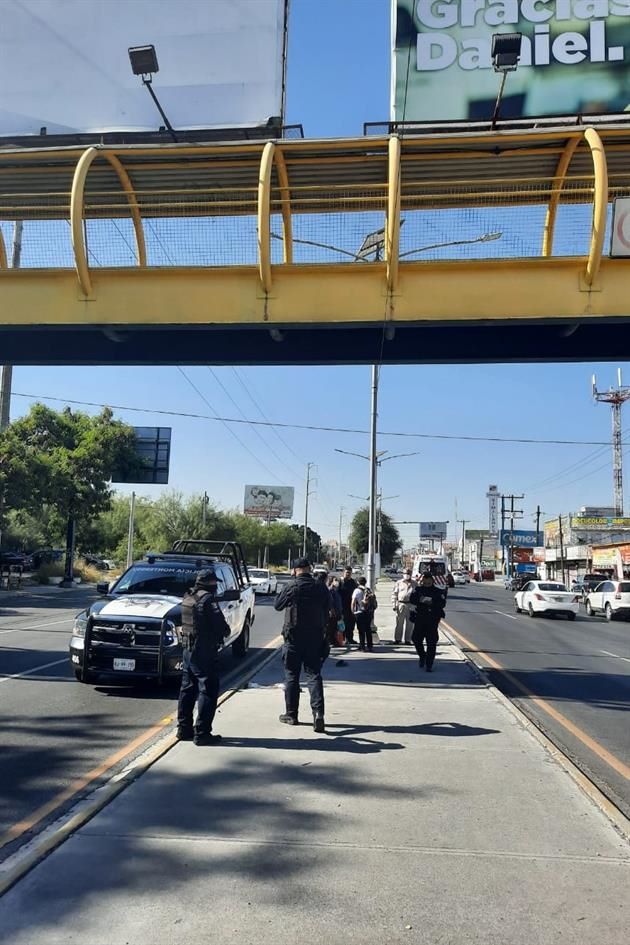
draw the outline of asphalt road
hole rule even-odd
[[[89,790],[117,771],[164,733],[159,731],[127,753],[122,750],[166,717],[174,715],[178,687],[162,687],[150,682],[129,686],[99,681],[95,686],[77,683],[68,661],[67,648],[74,615],[95,597],[90,591],[49,589],[45,594],[0,594],[0,756],[2,760],[2,787],[0,791],[0,859],[78,799],[76,793],[18,839],[7,841],[7,831],[31,819],[33,814],[119,751],[122,758],[90,783]],[[281,616],[273,610],[272,601],[258,597],[250,652],[245,660],[235,663],[229,651],[222,655],[223,688],[228,689],[235,678],[269,652],[263,648],[280,634]]]
[[[519,706],[626,815],[630,817],[630,623],[587,617],[582,611],[573,623],[561,617],[531,617],[514,613],[513,595],[499,584],[483,583],[454,588],[449,593],[446,622],[461,635],[458,641],[479,666],[485,669],[493,683]]]

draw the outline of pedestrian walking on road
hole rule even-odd
[[[413,625],[411,605],[409,601],[412,593],[415,588],[415,584],[412,579],[412,573],[410,569],[405,569],[402,579],[395,583],[392,594],[392,601],[393,609],[396,614],[396,621],[394,637],[394,643],[400,643],[404,640],[404,644],[412,644]]]
[[[211,745],[220,741],[221,736],[212,734],[212,725],[216,712],[220,681],[219,672],[218,648],[231,631],[216,600],[218,583],[215,570],[209,569],[198,573],[194,586],[183,598],[181,607],[182,621],[183,671],[178,706],[178,720],[177,737],[181,740],[193,740],[196,745]],[[197,702],[197,716],[193,726],[193,713]]]
[[[315,580],[312,576],[310,562],[305,558],[299,558],[295,565],[294,579],[286,584],[276,599],[274,606],[276,610],[285,612],[283,631],[284,642],[283,651],[283,661],[285,669],[285,701],[286,711],[279,717],[281,722],[291,725],[297,725],[300,693],[300,676],[303,668],[310,695],[314,731],[325,732],[323,683],[321,675],[322,662],[327,654],[326,627],[330,610],[330,593],[325,584]]]
[[[438,628],[440,620],[445,616],[445,594],[435,586],[433,575],[428,571],[422,574],[420,583],[411,594],[410,603],[414,611],[414,629],[412,639],[418,654],[420,668],[426,668],[426,672],[431,672],[434,663],[439,635]],[[426,652],[424,645],[426,641]]]
[[[359,636],[359,650],[363,651],[367,650],[371,652],[373,650],[372,623],[377,604],[375,595],[367,585],[366,577],[360,577],[352,598],[352,610],[355,617]]]
[[[355,645],[354,632],[356,619],[352,609],[352,597],[358,585],[352,576],[352,567],[347,567],[344,571],[343,578],[339,586],[339,591],[342,601],[346,640],[347,645]]]

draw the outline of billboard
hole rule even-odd
[[[169,475],[171,444],[171,428],[163,427],[133,427],[136,438],[136,454],[144,468],[131,476],[114,472],[111,480],[116,483],[168,484]]]
[[[491,120],[501,78],[494,71],[491,60],[492,35],[498,32],[521,32],[523,36],[520,64],[516,72],[508,76],[501,109],[502,118],[583,113],[619,113],[630,107],[630,0],[392,0],[392,119],[398,121]]]
[[[289,519],[293,517],[294,497],[294,487],[284,486],[252,485],[246,485],[244,496],[244,515],[270,520],[274,520],[282,518]]]
[[[140,77],[132,74],[127,48],[153,43],[160,66],[152,85],[173,127],[183,129],[265,124],[270,117],[283,116],[286,0],[114,0],[0,0],[0,135],[37,135],[44,126],[49,135],[58,133],[155,130],[163,123]]]
[[[539,543],[539,535],[536,531],[516,530],[512,531],[508,529],[505,529],[500,532],[500,544],[503,546],[509,546],[513,542],[514,548],[535,548]]]
[[[498,533],[498,514],[499,492],[497,484],[493,484],[488,486],[488,492],[486,493],[489,503],[489,533],[491,537],[496,537]]]
[[[447,522],[443,521],[438,522],[420,522],[420,526],[419,535],[420,539],[430,539],[443,541],[446,537],[447,533]]]
[[[600,517],[572,516],[570,522],[572,529],[593,531],[610,530],[616,530],[630,528],[630,518],[626,517],[622,517],[604,516]]]

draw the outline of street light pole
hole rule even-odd
[[[304,558],[307,556],[307,541],[308,517],[311,471],[315,464],[311,462],[308,462],[306,468],[306,486],[304,522],[303,545],[302,553]]]
[[[374,588],[376,573],[376,532],[377,472],[378,457],[377,452],[377,418],[379,369],[377,365],[372,365],[371,402],[370,451],[370,481],[369,504],[368,535],[367,578],[368,587]]]

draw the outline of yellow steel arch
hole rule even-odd
[[[591,150],[594,169],[594,194],[592,235],[588,261],[584,278],[587,286],[592,287],[600,269],[606,228],[609,192],[607,161],[603,143],[601,137],[594,128],[586,128],[584,136]]]
[[[543,235],[542,255],[547,258],[553,254],[553,243],[556,219],[558,206],[571,161],[578,146],[583,138],[582,134],[576,134],[568,140],[559,160],[553,183],[553,188],[546,216]]]
[[[271,290],[272,285],[271,262],[270,209],[271,183],[275,149],[275,143],[267,142],[263,150],[260,164],[258,194],[258,262],[260,279],[264,292],[268,294]]]
[[[401,141],[396,135],[390,137],[388,148],[388,199],[385,250],[385,256],[387,263],[387,286],[390,296],[395,294],[398,283],[399,257],[400,221],[401,169]]]
[[[143,267],[147,265],[146,249],[143,226],[140,212],[134,188],[126,170],[117,156],[109,151],[102,152],[116,173],[123,189],[126,193],[134,227],[137,250],[137,259],[138,265]]]
[[[276,146],[275,151],[275,158],[280,190],[280,198],[283,223],[283,262],[290,265],[293,261],[293,246],[290,185],[288,175],[287,167],[283,152],[281,147]]]
[[[98,149],[93,147],[85,151],[77,164],[72,182],[70,208],[70,218],[72,243],[77,273],[81,290],[84,296],[89,296],[92,292],[92,283],[88,264],[83,221],[83,212],[85,183],[90,166],[100,153]]]

